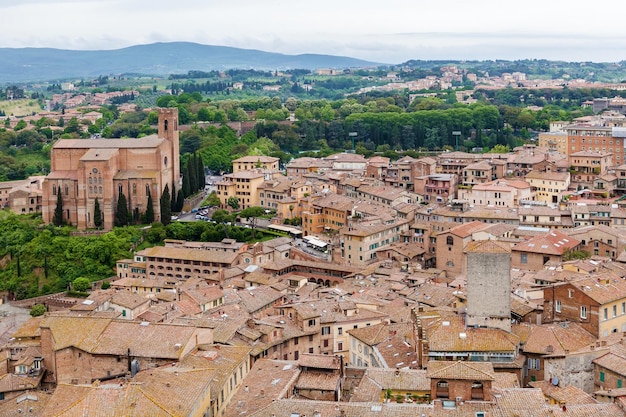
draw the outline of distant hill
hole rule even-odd
[[[0,48],[0,85],[15,82],[60,80],[81,77],[96,77],[100,75],[132,73],[150,75],[168,75],[174,73],[186,73],[190,70],[204,71],[233,69],[282,70],[287,69],[348,68],[385,65],[347,57],[314,54],[288,55],[248,49],[205,45],[186,42],[173,42],[133,46],[115,50],[79,51],[48,48]]]

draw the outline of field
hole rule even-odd
[[[16,100],[0,100],[0,111],[4,112],[5,115],[10,116],[26,116],[41,111],[41,108],[38,104],[37,100],[29,99],[20,99]]]

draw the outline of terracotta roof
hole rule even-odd
[[[595,365],[599,366],[616,373],[622,376],[626,376],[626,347],[623,343],[619,343],[614,345],[609,348],[609,352],[597,358],[592,361]]]
[[[60,149],[69,148],[73,149],[116,148],[156,148],[165,140],[154,134],[146,137],[129,139],[63,139],[59,140],[54,144],[53,149]]]
[[[584,329],[577,323],[568,322],[540,325],[535,325],[524,323],[513,326],[513,333],[518,334],[520,329],[529,328],[529,332],[524,336],[525,342],[522,350],[526,353],[533,353],[543,355],[558,356],[562,356],[579,349],[595,341],[595,337]]]
[[[254,383],[244,382],[244,386],[240,387],[235,394],[224,411],[223,417],[240,417],[252,415],[252,414],[285,395],[298,377],[300,373],[300,369],[296,366],[295,362],[264,359],[259,359],[254,364],[247,376],[245,381],[253,381]]]
[[[372,368],[367,368],[364,379],[370,379],[383,389],[391,388],[393,390],[426,390],[430,391],[430,380],[427,376],[427,370],[409,369]],[[378,393],[380,397],[380,389]]]
[[[238,253],[213,251],[197,249],[177,248],[156,246],[154,247],[145,249],[136,253],[139,255],[156,258],[173,259],[206,262],[211,262],[230,265],[233,264],[239,255]]]
[[[510,253],[511,249],[509,244],[503,243],[493,240],[481,240],[479,241],[473,241],[468,243],[465,249],[465,252],[470,253]]]
[[[308,371],[302,371],[294,386],[297,389],[305,389],[325,391],[334,391],[339,389],[340,385],[340,375],[338,371],[330,373],[326,372]]]
[[[456,316],[451,316],[437,319],[427,331],[429,342],[429,351],[434,352],[514,352],[519,342],[518,337],[503,330],[494,328],[480,328],[466,327],[462,317]]]
[[[427,377],[433,379],[469,380],[480,381],[491,381],[495,380],[495,373],[491,362],[478,362],[456,361],[452,362],[448,361],[436,361],[430,360],[427,366]]]
[[[140,372],[134,377],[132,383],[94,385],[86,386],[68,385],[62,384],[58,385],[52,397],[41,415],[86,416],[112,415],[169,417],[173,415],[190,415],[202,403],[202,398],[207,391],[213,371],[197,369],[192,370],[175,367],[167,367]]]
[[[466,223],[452,228],[445,233],[449,233],[459,237],[464,238],[469,236],[476,231],[484,229],[488,227],[488,225],[482,222],[478,221],[471,221],[473,222]]]
[[[341,366],[341,362],[339,357],[335,356],[319,354],[301,354],[297,365],[301,367],[312,368],[339,370]]]
[[[555,255],[562,255],[569,250],[574,248],[580,244],[580,241],[572,237],[557,230],[551,230],[551,231],[543,235],[533,237],[525,241],[516,244],[513,248],[514,251],[546,254]]]

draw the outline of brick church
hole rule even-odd
[[[57,204],[57,193],[61,193],[63,201],[63,216],[66,223],[77,226],[79,230],[94,228],[94,207],[97,198],[103,217],[103,229],[108,230],[113,228],[119,192],[125,194],[129,207],[129,215],[136,211],[140,213],[146,212],[149,192],[151,194],[156,221],[160,220],[160,198],[167,183],[171,192],[173,183],[177,190],[180,186],[178,108],[158,108],[158,134],[134,139],[64,139],[57,141],[51,150],[51,171],[43,183],[43,196],[42,209],[43,221],[47,224],[52,222]]]

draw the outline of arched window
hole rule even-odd
[[[118,194],[122,194],[123,193],[123,189],[122,185],[118,185]]]
[[[101,186],[102,182],[102,177],[99,177],[98,180],[98,182]]]
[[[89,186],[89,193],[91,194],[93,191],[93,187],[91,186]]]
[[[136,183],[133,183],[132,188],[132,194],[135,195],[136,195],[137,191],[137,187]]]
[[[53,193],[53,195],[56,195],[57,193],[57,189],[56,185],[53,185],[52,189]]]
[[[167,167],[168,161],[168,159],[166,155],[164,158],[164,166]]]
[[[147,185],[145,186],[146,192],[146,196],[150,195],[150,189],[149,185]]]
[[[69,186],[67,185],[65,185],[65,194],[66,196],[69,195]]]
[[[453,237],[451,236],[447,236],[446,240],[446,244],[449,245],[453,245],[454,243]]]
[[[102,194],[102,188],[103,187],[99,186],[99,193]]]
[[[93,181],[92,177],[90,175],[89,180],[89,185],[92,185]]]
[[[168,120],[164,120],[164,131],[167,131],[168,129]]]
[[[436,397],[439,398],[449,398],[449,386],[447,381],[439,381],[438,383],[437,381],[436,392]]]

